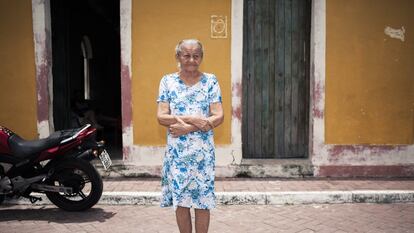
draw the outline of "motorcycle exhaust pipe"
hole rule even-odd
[[[77,158],[83,159],[88,161],[92,161],[90,160],[94,159],[93,155],[92,151],[93,153],[92,149],[89,149],[85,151],[78,155]]]
[[[89,149],[76,156],[78,158],[84,159],[85,160],[90,161],[98,157],[100,153],[99,153],[97,149]]]
[[[54,192],[58,192],[67,194],[71,194],[73,193],[73,189],[71,187],[57,186],[48,185],[40,184],[36,184],[36,183],[31,185],[31,188],[41,191]]]

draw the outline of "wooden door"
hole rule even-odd
[[[308,156],[309,115],[309,62],[311,6],[311,0],[245,0],[244,5],[243,72],[243,111],[242,128],[243,158],[304,158]]]

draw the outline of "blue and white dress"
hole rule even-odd
[[[167,135],[167,143],[162,172],[162,177],[161,181],[162,191],[161,207],[173,206],[175,210],[177,206],[190,208],[203,209],[210,209],[215,207],[214,181],[215,151],[213,136],[213,130],[207,132],[199,131],[194,132],[175,138],[168,132]],[[165,102],[169,103],[171,115],[201,115],[205,117],[209,117],[210,111],[209,105],[213,103],[222,102],[221,91],[217,80],[214,74],[203,73],[199,82],[192,86],[187,86],[179,77],[178,73],[164,75],[160,83],[159,94],[157,102]]]

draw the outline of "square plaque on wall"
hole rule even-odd
[[[227,16],[216,15],[212,15],[211,18],[211,38],[227,38]]]

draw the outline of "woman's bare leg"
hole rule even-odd
[[[209,210],[199,209],[195,209],[195,227],[196,233],[207,233],[208,231],[210,219],[210,212]]]
[[[176,219],[177,223],[180,233],[191,233],[192,231],[191,215],[190,210],[189,208],[181,207],[178,206],[176,210]]]

